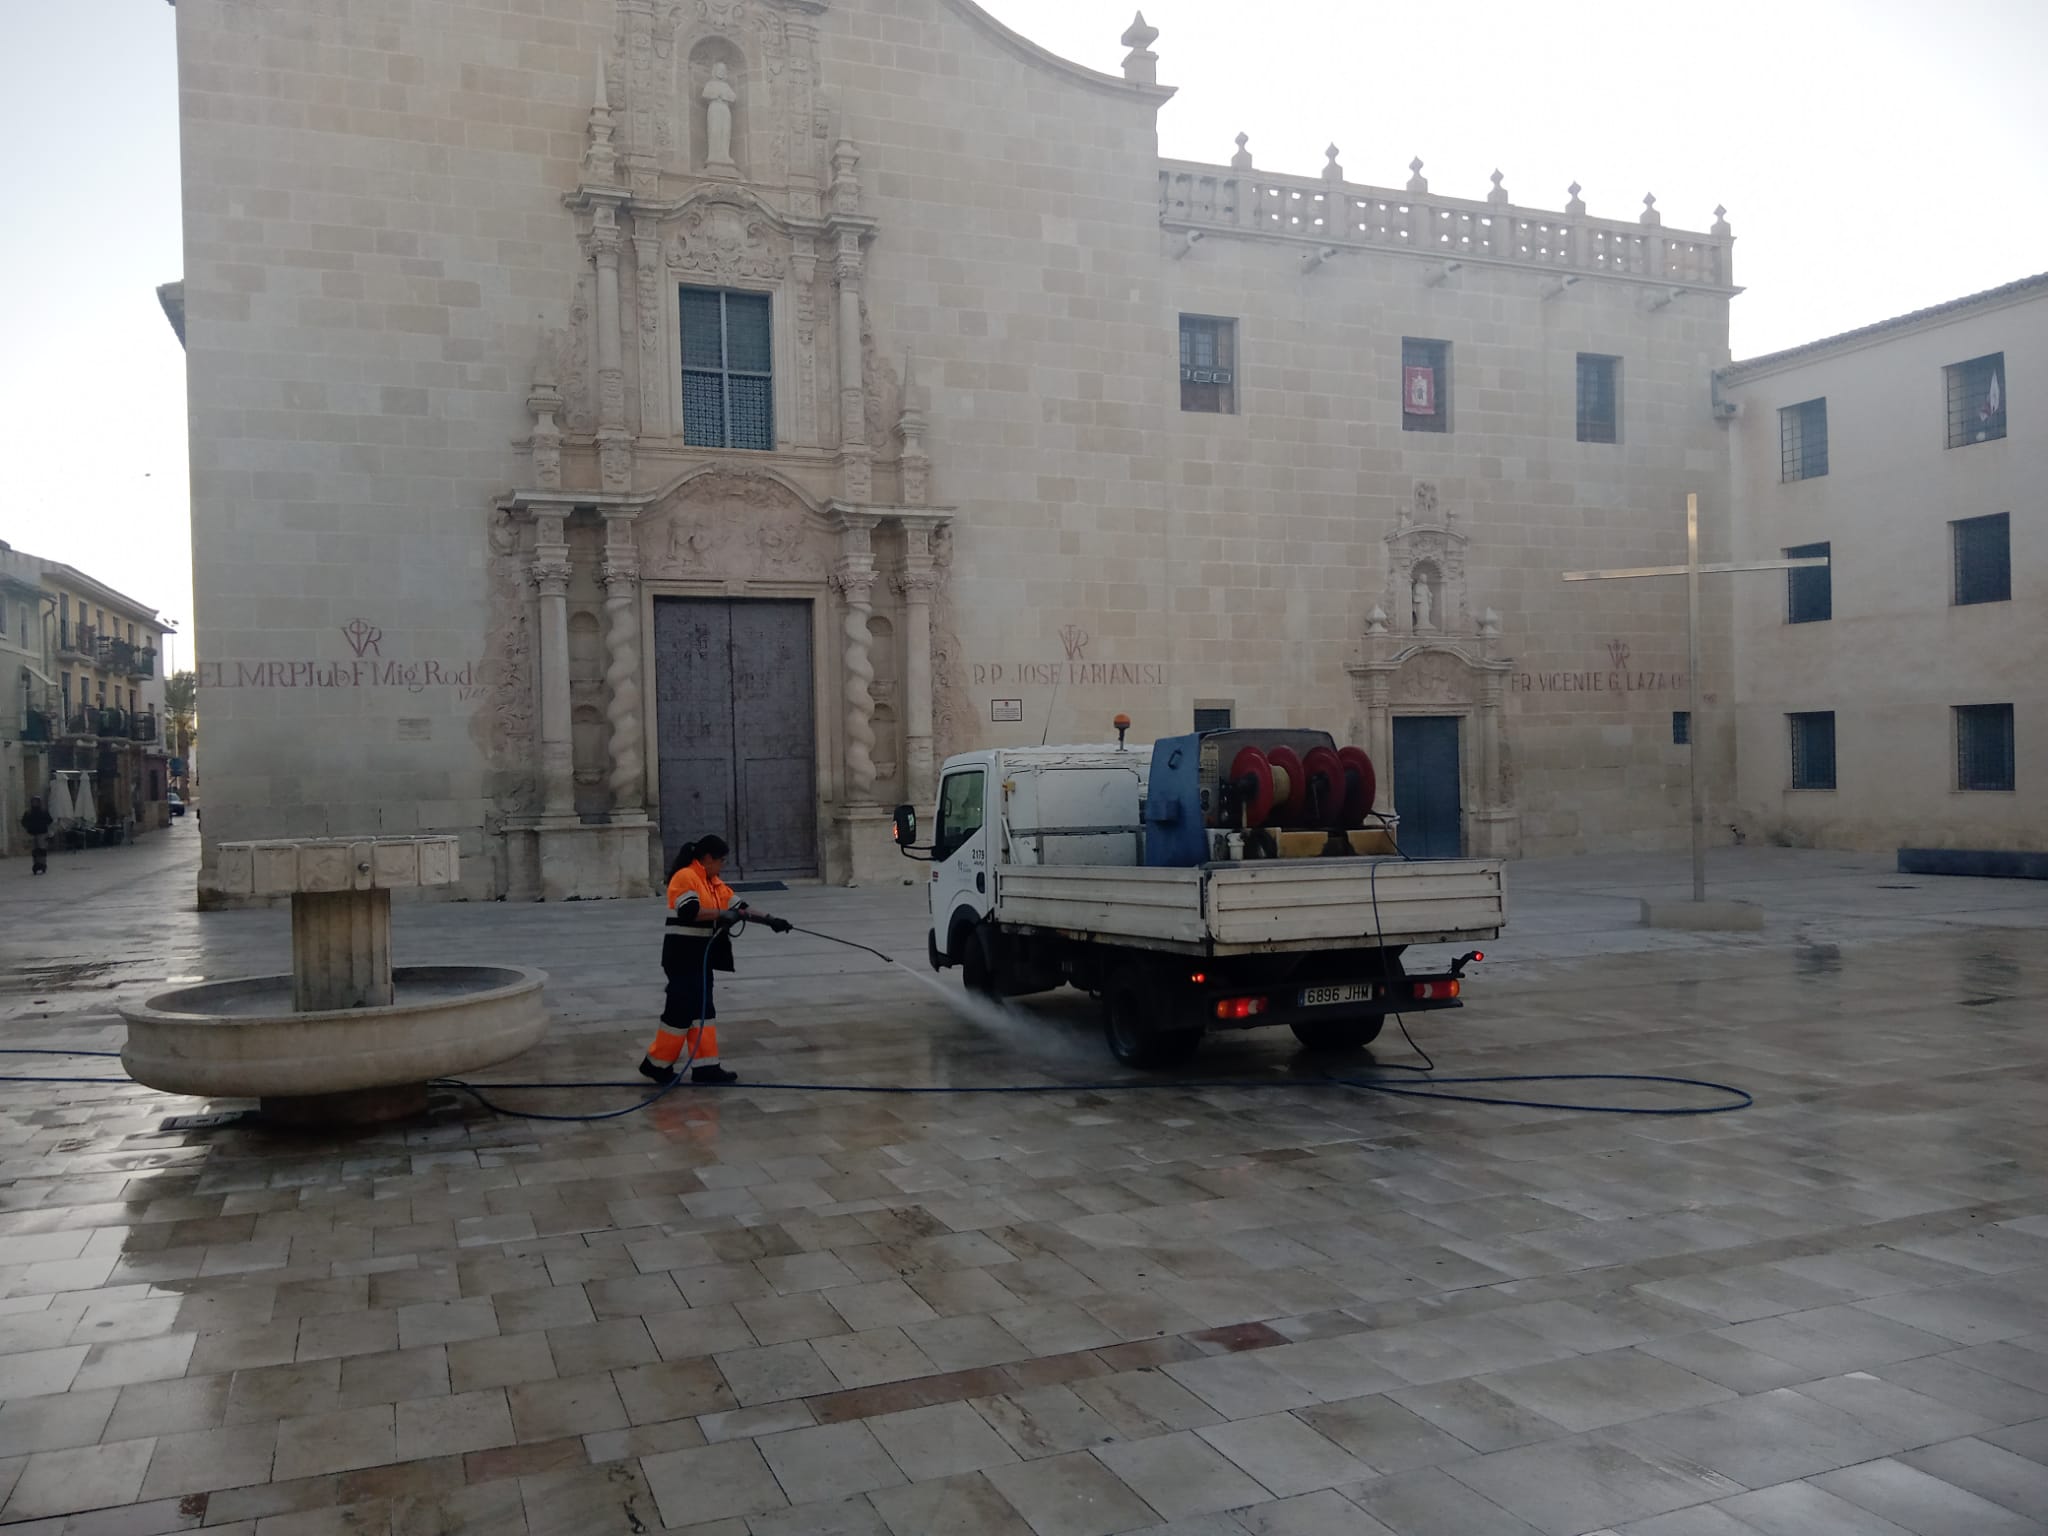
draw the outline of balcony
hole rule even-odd
[[[58,719],[53,713],[32,708],[24,712],[23,728],[21,738],[25,742],[47,743],[54,740]]]
[[[156,652],[153,647],[136,645],[128,641],[103,637],[99,644],[98,661],[103,667],[138,678],[149,678],[155,675]]]
[[[75,657],[91,662],[97,662],[98,637],[92,624],[79,623],[59,627],[58,649],[60,656]]]

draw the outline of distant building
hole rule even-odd
[[[30,796],[43,794],[48,778],[48,760],[54,738],[56,685],[53,671],[54,637],[44,618],[40,563],[0,541],[0,855],[25,852],[29,844],[18,823]]]
[[[1827,554],[1829,568],[1737,579],[1733,652],[1739,765],[1733,818],[1754,838],[1837,848],[2048,849],[2048,435],[2048,273],[1793,349],[1735,363],[1719,375],[1723,396],[1740,407],[1733,431],[1736,558]]]
[[[44,795],[62,822],[146,831],[167,824],[169,777],[162,726],[164,637],[172,629],[155,610],[75,568],[0,545],[0,610],[6,613],[7,638],[0,640],[0,668],[10,675],[9,709],[0,719],[1,792],[8,798],[6,849],[19,852],[17,820],[27,795]]]

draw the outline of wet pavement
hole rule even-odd
[[[1730,1082],[1757,1096],[1737,1115],[1643,1118],[1393,1098],[1320,1083],[1333,1064],[1268,1031],[1210,1040],[1188,1076],[1262,1085],[1210,1087],[1115,1068],[1088,1000],[1062,993],[977,1022],[923,985],[922,888],[800,889],[755,900],[901,959],[905,969],[807,937],[750,935],[718,996],[734,1091],[676,1090],[643,1112],[595,1124],[504,1118],[454,1094],[424,1123],[345,1139],[286,1137],[244,1124],[166,1130],[167,1118],[225,1108],[120,1084],[108,1059],[0,1056],[0,1118],[0,1527],[40,1533],[638,1532],[683,1526],[718,1536],[1008,1536],[1627,1533],[1649,1536],[2048,1530],[2048,887],[1897,875],[1867,856],[1745,848],[1715,855],[1714,892],[1765,906],[1763,934],[1654,934],[1632,926],[1636,897],[1684,892],[1684,860],[1646,856],[1511,865],[1509,929],[1468,983],[1468,1009],[1415,1024],[1444,1074],[1657,1073]],[[116,1003],[165,984],[287,968],[288,915],[191,911],[195,832],[182,826],[132,847],[0,864],[0,1045],[116,1050]],[[501,1083],[628,1077],[660,1002],[655,905],[400,906],[398,963],[528,963],[550,971],[554,1026],[544,1047],[485,1076]],[[1470,1092],[1673,1106],[1710,1097],[1678,1086],[1532,1083]],[[880,1095],[764,1090],[763,1081],[902,1086],[1089,1084],[1038,1095]],[[555,1114],[623,1108],[637,1091],[504,1089],[497,1103]]]

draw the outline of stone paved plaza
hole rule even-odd
[[[162,1124],[205,1107],[122,1084],[0,1084],[0,1521],[10,1533],[640,1532],[681,1526],[721,1536],[1297,1536],[1629,1532],[1641,1536],[2022,1533],[2048,1524],[2048,954],[2048,887],[1893,876],[1877,858],[1752,848],[1715,854],[1715,891],[1766,905],[1764,934],[1692,936],[1631,928],[1636,896],[1683,889],[1682,860],[1621,858],[1512,865],[1510,930],[1469,985],[1469,1008],[1415,1030],[1449,1073],[1652,1071],[1733,1081],[1758,1099],[1739,1115],[1654,1119],[1447,1104],[1315,1086],[1320,1064],[1270,1032],[1209,1043],[1198,1072],[1274,1086],[914,1097],[761,1091],[762,1079],[917,1085],[1118,1081],[1083,998],[1029,1000],[1002,1026],[962,1019],[913,975],[808,938],[750,937],[720,999],[739,1090],[676,1090],[645,1113],[589,1125],[498,1118],[462,1102],[415,1126],[338,1142]],[[191,911],[197,836],[183,825],[136,848],[0,865],[0,1044],[115,1049],[114,1005],[172,978],[284,969],[286,913]],[[528,962],[551,972],[552,1036],[498,1081],[619,1078],[636,1062],[659,994],[657,908],[650,903],[401,907],[397,958]],[[800,889],[771,899],[799,921],[923,961],[919,889]],[[506,1105],[562,1112],[624,1106],[633,1091],[504,1092]],[[112,1061],[10,1056],[11,1074],[110,1076]],[[1674,1104],[1676,1092],[1639,1087],[1592,1096]]]

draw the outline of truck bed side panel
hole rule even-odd
[[[1074,866],[1044,869],[1010,866],[999,873],[995,916],[999,923],[1090,934],[1109,940],[1127,938],[1173,945],[1199,946],[1205,938],[1202,917],[1202,870]]]
[[[1344,859],[1324,862],[1304,860],[1211,867],[1208,871],[1207,926],[1217,949],[1351,940],[1425,942],[1445,936],[1493,937],[1504,923],[1503,871],[1499,862],[1468,860],[1422,861]]]

